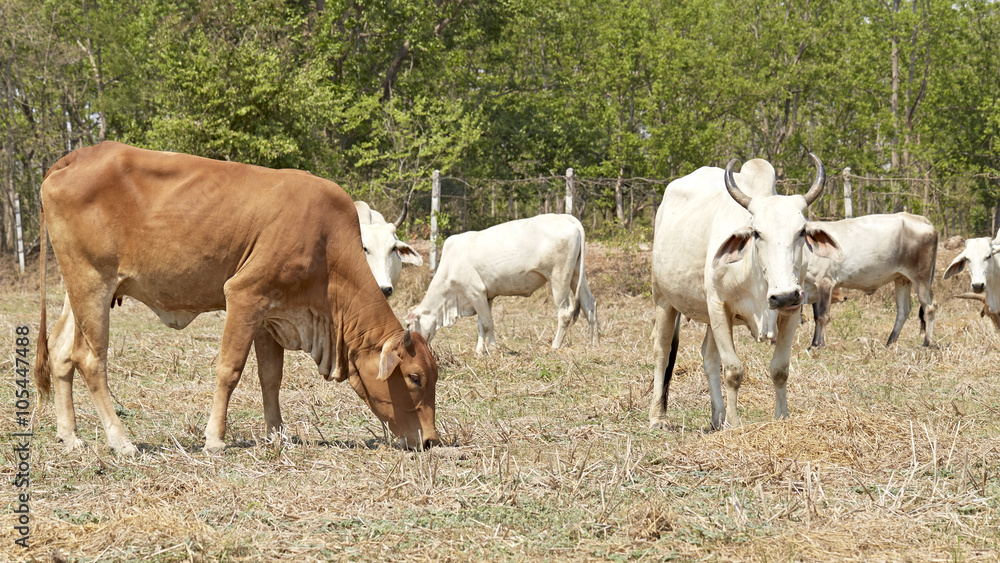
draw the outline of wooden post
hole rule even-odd
[[[573,168],[568,168],[566,172],[566,183],[565,206],[565,213],[574,215],[574,201],[575,195],[574,176],[574,172]]]
[[[432,182],[431,211],[431,229],[430,240],[431,244],[430,253],[430,271],[435,273],[438,262],[438,248],[437,244],[438,232],[437,216],[440,211],[440,171],[436,169],[433,171]]]
[[[842,172],[844,186],[843,190],[844,198],[844,208],[845,218],[853,218],[852,188],[850,179],[851,171],[851,167],[845,167]]]
[[[14,195],[14,209],[16,229],[17,249],[19,261],[20,273],[25,274],[25,262],[22,225],[21,210],[19,194],[15,192]]]

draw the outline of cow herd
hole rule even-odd
[[[393,224],[333,183],[301,171],[270,169],[106,142],[69,153],[47,172],[41,189],[43,234],[46,228],[67,289],[63,310],[50,335],[46,325],[44,266],[41,270],[42,311],[35,381],[43,397],[53,391],[58,437],[69,451],[79,447],[72,395],[74,371],[79,371],[95,405],[111,448],[126,456],[136,452],[113,408],[107,378],[109,311],[127,295],[149,306],[168,327],[181,329],[204,311],[227,310],[217,366],[215,393],[205,433],[206,452],[223,450],[228,405],[253,345],[256,352],[267,431],[282,428],[279,400],[284,349],[310,353],[324,378],[345,381],[407,448],[422,448],[438,443],[434,401],[438,372],[429,344],[437,331],[464,316],[478,316],[478,355],[496,346],[491,307],[496,296],[529,296],[548,282],[559,317],[552,348],[561,347],[568,328],[582,313],[589,323],[591,344],[597,337],[596,304],[585,273],[585,235],[581,223],[570,215],[541,215],[449,237],[424,298],[399,322],[387,301],[398,281],[402,263],[423,264],[419,254],[395,235],[406,212]],[[668,427],[667,399],[678,348],[681,316],[706,324],[701,351],[711,399],[712,427],[738,426],[737,397],[745,369],[733,345],[733,328],[743,324],[755,338],[775,343],[769,371],[775,391],[775,418],[788,417],[786,390],[791,351],[802,305],[812,304],[817,327],[811,345],[823,347],[830,303],[838,286],[870,292],[893,281],[896,291],[896,322],[887,343],[895,342],[910,310],[910,285],[916,289],[925,346],[932,346],[935,308],[932,292],[938,233],[925,218],[901,212],[833,222],[809,222],[805,210],[822,192],[826,175],[821,160],[810,153],[816,174],[806,195],[777,195],[774,168],[762,159],[749,160],[735,173],[735,159],[724,169],[705,167],[668,184],[655,218],[652,267],[655,370],[648,424],[655,429]],[[983,309],[1000,331],[1000,240],[972,239],[943,275],[948,278],[968,267],[974,292],[960,296],[983,301]]]

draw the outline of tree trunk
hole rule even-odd
[[[615,211],[619,224],[624,225],[625,223],[623,196],[623,191],[622,187],[623,181],[623,166],[620,166],[618,176],[616,181],[614,194],[615,202]]]

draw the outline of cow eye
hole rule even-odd
[[[411,373],[407,375],[407,376],[412,383],[417,386],[421,386],[420,375],[415,373]]]
[[[363,246],[363,251],[364,249],[365,254],[370,254],[369,249],[367,247]]]

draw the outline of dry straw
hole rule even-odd
[[[0,560],[77,561],[579,560],[844,561],[997,561],[999,533],[997,336],[972,303],[944,298],[964,290],[962,277],[937,283],[939,349],[922,350],[915,318],[908,322],[895,348],[882,347],[894,316],[891,290],[869,296],[848,292],[848,302],[834,306],[826,350],[806,352],[813,324],[806,322],[797,335],[789,384],[790,420],[773,421],[773,392],[766,372],[772,350],[738,330],[737,346],[748,371],[740,398],[744,427],[706,433],[710,408],[698,350],[704,326],[682,322],[681,348],[670,396],[671,431],[648,431],[645,425],[652,365],[648,251],[590,244],[587,259],[590,282],[598,300],[601,342],[589,348],[584,325],[573,328],[567,349],[548,349],[557,319],[546,291],[527,299],[501,298],[494,303],[499,346],[493,357],[475,358],[476,322],[470,318],[439,332],[433,346],[442,370],[438,390],[438,425],[449,446],[417,454],[388,447],[381,426],[347,386],[322,381],[307,355],[287,353],[281,399],[286,428],[283,436],[265,438],[255,364],[251,360],[232,402],[227,452],[215,458],[201,453],[223,315],[205,315],[183,332],[167,330],[143,306],[128,302],[112,314],[111,385],[119,415],[142,452],[136,459],[117,459],[107,449],[91,402],[77,380],[78,424],[89,449],[66,454],[56,442],[52,406],[38,410],[33,446],[32,547],[15,550],[11,525],[0,526]],[[0,302],[0,328],[8,335],[15,324],[37,322],[37,286],[11,274]],[[393,304],[399,315],[417,301],[430,276],[425,269],[407,269]],[[940,250],[939,273],[957,251]],[[58,288],[50,287],[53,316],[59,312]],[[10,446],[2,445],[4,473],[11,467]],[[9,386],[2,387],[0,406],[12,404]]]

